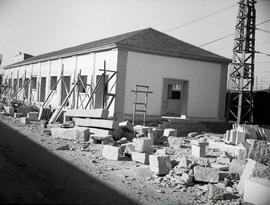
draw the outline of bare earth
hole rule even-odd
[[[152,176],[148,166],[131,161],[110,161],[103,158],[101,154],[102,145],[90,144],[58,139],[54,139],[50,136],[44,134],[43,129],[38,122],[33,122],[29,125],[24,126],[16,119],[1,115],[0,117],[0,203],[23,203],[70,204],[240,204],[242,200],[238,199],[217,201],[208,200],[206,191],[199,191],[196,189],[188,187],[184,189],[160,186]],[[72,150],[56,150],[56,148],[67,144]]]

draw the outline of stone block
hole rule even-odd
[[[192,138],[196,136],[197,135],[199,134],[196,132],[191,132],[190,134],[189,132],[187,136],[190,138]]]
[[[183,139],[179,137],[171,136],[170,136],[166,139],[168,139],[168,142],[169,146],[177,148],[180,148],[182,145]]]
[[[230,140],[229,141],[230,143],[235,145],[236,141],[237,131],[235,130],[230,130]]]
[[[240,175],[241,176],[246,165],[246,161],[244,160],[233,159],[230,164],[229,169],[229,173],[236,174],[238,179],[239,177],[240,179]]]
[[[219,180],[219,170],[214,168],[207,167],[195,166],[194,169],[194,177],[196,181],[206,182],[213,183],[217,183]]]
[[[232,157],[236,158],[240,155],[243,155],[244,153],[245,152],[241,150],[243,150],[247,151],[246,150],[240,147],[232,145],[224,144],[226,143],[222,142],[209,141],[209,148],[214,148],[218,149],[222,151],[224,151],[231,155]],[[242,158],[241,156],[240,158]]]
[[[169,128],[165,128],[163,134],[163,136],[170,137],[168,136],[173,136],[177,137],[177,129]]]
[[[200,143],[196,144],[192,144],[192,151],[191,149],[192,153],[192,157],[193,156],[197,158],[206,157],[206,145],[208,144],[204,143]]]
[[[238,183],[237,189],[239,194],[242,195],[244,190],[244,188],[246,181],[249,177],[258,175],[260,173],[264,172],[264,170],[267,170],[267,166],[264,165],[251,159],[248,159],[248,162],[244,169],[240,178],[239,185]]]
[[[17,118],[18,118],[22,117],[22,113],[14,113],[14,117]]]
[[[149,164],[149,155],[148,153],[132,152],[131,151],[132,160],[143,164]]]
[[[120,127],[124,130],[122,131],[126,131],[133,132],[134,131],[133,128],[132,122],[131,124],[129,121],[123,121],[125,122],[121,122],[119,123],[119,127]]]
[[[64,122],[69,121],[71,121],[73,117],[88,118],[96,118],[107,119],[109,114],[109,111],[105,109],[101,109],[102,108],[98,109],[89,109],[91,110],[85,109],[75,109],[69,110],[64,113]]]
[[[38,119],[38,114],[40,113],[36,112],[30,112],[28,113],[27,114],[27,118],[31,119],[29,120],[32,121],[37,121]]]
[[[149,158],[150,170],[158,175],[165,175],[169,173],[169,172],[172,168],[170,158],[170,156],[162,155],[150,155]]]
[[[215,185],[211,184],[209,187],[209,193],[208,198],[216,200],[222,200],[224,197],[224,189],[221,188]]]
[[[215,168],[221,171],[228,171],[229,169],[229,165],[227,164],[213,163],[212,163],[209,165],[213,168]]]
[[[118,161],[120,159],[121,155],[121,147],[119,147],[108,145],[103,145],[103,151],[102,153],[103,157],[109,160],[114,160]]]
[[[26,117],[21,117],[20,120],[21,123],[24,124],[30,124],[30,119]]]
[[[148,136],[148,131],[153,129],[150,127],[145,126],[141,125],[137,125],[133,127],[134,131],[139,134],[143,134],[144,136]]]
[[[245,184],[244,187],[244,193],[243,198],[245,202],[256,205],[269,205],[270,203],[270,180],[268,180],[263,178],[253,177],[252,177],[247,179]]]
[[[141,137],[143,138],[134,139],[134,140],[133,144],[135,145],[135,149],[137,152],[141,152],[150,153],[152,152],[152,141],[151,139],[146,137]]]
[[[108,129],[116,129],[119,127],[118,123],[119,125],[118,121],[109,120],[103,119],[96,119],[82,118],[78,118],[74,117],[73,120],[74,121],[76,126],[87,127],[99,128]]]
[[[135,151],[135,144],[134,146],[133,142],[129,142],[131,143],[126,143],[121,145],[121,147],[124,147],[124,154],[131,155],[131,153]]]
[[[90,138],[96,142],[99,142],[103,144],[107,144],[111,142],[113,142],[113,138],[112,135],[91,135]]]
[[[63,139],[74,140],[88,141],[89,139],[89,130],[90,129],[81,127],[67,128],[60,128],[54,127],[56,128],[51,128],[51,133],[52,137],[57,138]]]
[[[241,143],[245,142],[246,138],[246,132],[239,132],[238,130],[236,137],[235,145],[237,145]]]
[[[251,144],[250,149],[248,155],[249,158],[261,163],[265,165],[270,166],[270,144],[269,144],[265,141],[258,141],[256,140]]]
[[[4,109],[6,113],[10,116],[14,116],[14,107],[10,106],[4,106]]]

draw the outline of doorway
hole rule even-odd
[[[46,93],[46,77],[41,77],[41,81],[40,96],[40,102],[44,102]]]
[[[68,94],[70,90],[70,88],[71,76],[64,76],[62,77],[61,90],[61,105]],[[69,104],[68,100],[65,105],[66,106],[70,105]]]
[[[107,84],[104,90],[104,84],[103,79],[102,79],[100,83],[98,88],[97,89],[95,96],[95,108],[103,108],[103,103],[104,91],[105,89],[105,92],[108,92],[108,88]],[[97,84],[102,75],[97,75],[96,78],[96,84]],[[107,83],[108,77],[108,75],[105,76],[105,80]],[[105,99],[105,103],[106,105],[106,101]]]
[[[179,117],[182,115],[186,115],[187,113],[187,93],[188,81],[173,79],[164,79],[163,86],[162,108],[162,115],[174,116]]]

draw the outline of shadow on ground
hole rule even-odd
[[[97,179],[81,171],[71,164],[63,160],[10,127],[4,124],[0,120],[0,156],[3,155],[2,160],[0,160],[0,185],[1,189],[0,194],[0,203],[28,203],[65,204],[138,204]]]

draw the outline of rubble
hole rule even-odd
[[[206,157],[206,146],[209,144],[205,142],[192,141],[192,156],[199,158]]]
[[[37,121],[38,119],[38,112],[30,112],[28,113],[27,114],[27,118],[31,119],[29,120],[32,121]]]
[[[173,136],[170,136],[167,138],[169,146],[177,148],[181,148],[183,140],[182,138]]]
[[[224,196],[224,190],[221,188],[215,185],[211,184],[209,187],[209,191],[208,198],[211,199],[218,200],[222,200]]]
[[[254,141],[253,142],[250,147],[250,151],[248,152],[248,156],[249,158],[266,165],[269,166],[270,166],[270,144],[269,144],[265,141],[256,141],[258,140]]]
[[[246,161],[244,160],[233,159],[229,166],[229,173],[232,174],[236,174],[236,177],[234,178],[239,179],[242,174],[244,169],[246,165]]]

